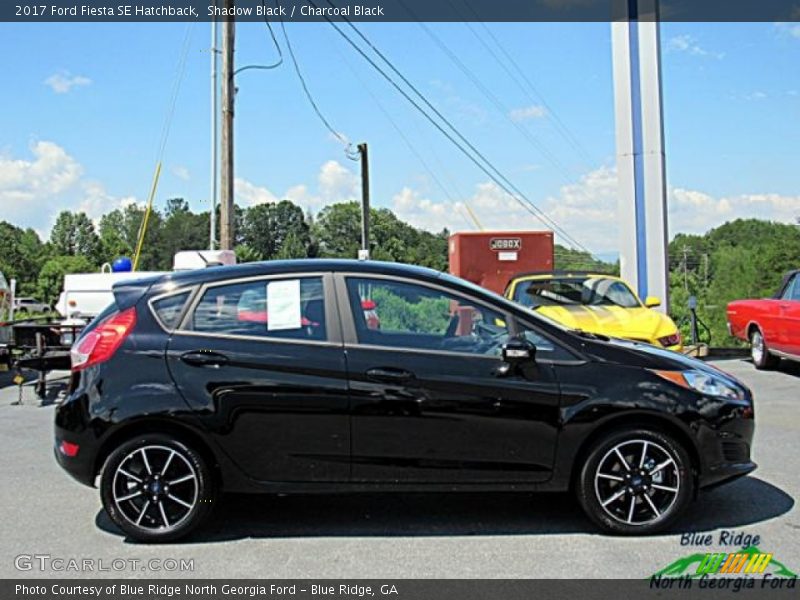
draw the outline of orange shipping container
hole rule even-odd
[[[552,271],[554,267],[554,242],[553,233],[549,231],[496,231],[492,232],[466,232],[453,234],[449,239],[449,272],[499,294],[503,293],[510,279],[516,274],[534,271]]]

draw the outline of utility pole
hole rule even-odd
[[[233,126],[235,93],[233,76],[234,66],[235,23],[233,17],[228,17],[223,21],[222,34],[222,92],[221,96],[222,108],[220,184],[221,189],[220,208],[220,248],[224,250],[233,250],[234,230],[234,169]],[[224,5],[228,14],[233,13],[233,0],[224,0]]]
[[[368,147],[366,143],[362,143],[357,146],[360,155],[361,165],[362,194],[361,211],[361,249],[358,256],[359,260],[369,260],[369,230],[370,208],[369,171],[368,151]]]
[[[214,19],[211,23],[211,113],[211,156],[210,209],[209,249],[214,250],[217,245],[217,234],[216,230],[217,214],[218,176],[218,129],[218,98],[219,90],[218,85],[219,47],[218,21]],[[216,8],[216,0],[212,3]]]
[[[683,255],[683,267],[684,283],[685,291],[689,292],[688,291],[688,257],[690,250],[689,245],[684,245],[682,249]]]

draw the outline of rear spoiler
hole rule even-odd
[[[135,305],[149,290],[155,283],[162,279],[162,275],[141,278],[140,279],[128,280],[114,284],[112,290],[116,304],[119,310],[123,310]]]

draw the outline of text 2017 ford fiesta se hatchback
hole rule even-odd
[[[258,263],[173,274],[115,285],[113,303],[86,328],[72,350],[73,370],[69,395],[56,411],[55,450],[59,464],[82,483],[99,485],[105,510],[129,537],[148,541],[174,540],[197,528],[209,514],[219,491],[279,493],[389,491],[574,490],[589,517],[605,531],[624,534],[649,533],[663,529],[687,507],[698,489],[751,473],[750,449],[754,426],[752,393],[738,380],[699,361],[653,347],[568,330],[484,289],[434,270],[379,262],[307,260]]]

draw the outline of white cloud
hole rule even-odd
[[[510,111],[509,115],[512,120],[516,122],[521,122],[529,120],[542,118],[546,116],[546,109],[540,105],[532,105],[525,107],[517,108]]]
[[[337,161],[331,160],[324,163],[320,168],[317,178],[317,187],[316,192],[312,192],[306,184],[298,184],[290,187],[282,194],[277,194],[265,187],[253,183],[243,178],[236,178],[234,183],[236,199],[243,205],[248,206],[264,203],[274,203],[286,198],[306,210],[317,211],[326,205],[336,203],[356,200],[360,198],[360,177]]]
[[[188,168],[182,165],[176,165],[171,168],[172,174],[178,178],[184,181],[189,181],[191,177],[190,172]]]
[[[330,160],[322,165],[318,178],[319,190],[321,197],[327,202],[338,202],[356,199],[360,181],[359,176],[349,170],[336,160]]]
[[[777,30],[780,34],[800,39],[800,24],[794,22],[790,23],[782,22],[780,23],[776,23],[775,26]],[[794,13],[800,14],[800,8],[796,8]]]
[[[485,229],[536,229],[538,225],[522,206],[493,182],[477,184],[472,195],[464,201],[452,201],[435,202],[409,187],[405,187],[393,197],[390,208],[402,219],[417,227],[437,232],[446,227],[451,230],[462,230],[473,225],[467,206],[471,209]]]
[[[62,70],[46,78],[43,83],[51,88],[56,94],[64,94],[68,93],[74,88],[91,85],[92,81],[87,77],[79,75],[73,75],[68,71]]]
[[[675,52],[683,52],[695,56],[710,57],[718,59],[724,58],[725,54],[720,52],[714,52],[707,50],[699,45],[696,39],[692,36],[683,34],[670,38],[667,43],[667,50]]]
[[[533,199],[545,213],[582,244],[597,253],[604,254],[616,251],[619,247],[618,204],[618,182],[615,168],[603,166],[588,173],[572,184],[562,186],[557,194],[541,200]],[[727,221],[739,218],[756,218],[792,223],[800,216],[800,195],[784,195],[772,193],[743,194],[719,197],[700,191],[673,186],[668,192],[669,228],[671,236],[679,232],[702,233]],[[485,183],[477,186],[474,194],[466,200],[485,229],[519,230],[547,228],[512,198],[492,183]],[[425,197],[415,190],[406,187],[393,197],[392,208],[401,218],[430,231],[441,231],[445,226],[451,230],[463,230],[466,225],[465,201],[437,202]]]
[[[135,200],[133,197],[118,198],[109,194],[100,182],[84,178],[83,166],[63,148],[52,141],[38,141],[30,145],[31,158],[23,159],[0,155],[0,204],[3,208],[2,218],[20,226],[34,228],[45,238],[59,211],[64,210],[85,211],[90,218],[96,219],[106,212]]]

